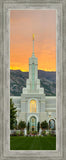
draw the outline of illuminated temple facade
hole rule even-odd
[[[50,96],[46,96],[44,92],[44,88],[41,88],[40,85],[40,79],[38,79],[38,60],[35,56],[34,49],[34,36],[33,39],[33,50],[32,55],[29,59],[29,79],[26,80],[26,88],[23,88],[23,90],[21,96],[18,97],[14,96],[11,97],[14,103],[14,106],[17,107],[17,122],[19,123],[21,120],[26,122],[26,124],[27,126],[29,121],[29,129],[30,131],[34,131],[36,130],[37,132],[37,126],[39,121],[40,123],[45,120],[49,123],[51,122],[52,125],[51,128],[54,127],[56,127],[56,97]]]

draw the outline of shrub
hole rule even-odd
[[[46,135],[46,131],[42,131],[42,133],[41,133],[43,136]]]
[[[15,136],[17,136],[16,130],[12,135]]]
[[[56,134],[52,129],[50,132],[49,130],[49,135],[52,136],[56,136]]]
[[[46,120],[41,123],[41,128],[44,129],[48,129],[48,124]]]
[[[23,129],[26,127],[26,122],[24,121],[20,121],[18,125],[18,128],[22,130]]]
[[[36,131],[32,131],[33,136],[34,135],[37,135],[38,132]]]
[[[24,136],[24,132],[22,131],[20,131],[20,136]]]
[[[31,132],[29,131],[27,131],[28,136]]]
[[[20,130],[18,131],[17,129],[16,133],[18,137],[20,134]]]

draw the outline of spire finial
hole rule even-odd
[[[33,41],[35,36],[33,33]]]
[[[34,39],[35,35],[33,33],[33,51],[32,56],[36,56],[34,54]]]

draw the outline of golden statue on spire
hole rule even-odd
[[[33,33],[33,41],[35,36]]]

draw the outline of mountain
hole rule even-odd
[[[29,76],[29,72],[23,72],[19,70],[10,70],[10,95],[13,96],[20,96],[22,92],[23,87],[26,87],[26,80]],[[44,93],[45,91],[46,96],[55,96],[56,94],[56,72],[49,72],[41,70],[38,70],[38,77],[40,80],[40,86],[44,88]]]
[[[41,78],[45,78],[51,81],[57,82],[56,81],[56,72],[49,72],[41,70],[38,70],[38,78],[40,79]]]

